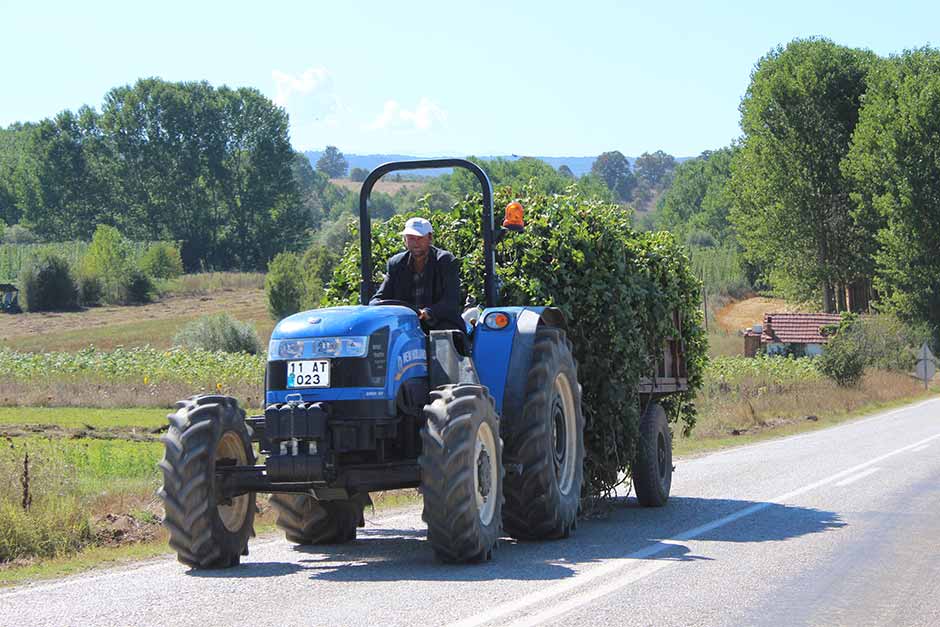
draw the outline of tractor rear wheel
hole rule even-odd
[[[437,557],[444,562],[468,562],[490,560],[500,535],[503,494],[502,442],[499,435],[499,424],[492,399],[484,386],[468,384],[442,386],[430,393],[430,403],[423,408],[427,421],[421,432],[423,449],[419,461],[422,473],[421,491],[424,498],[423,519],[428,523],[428,538]]]
[[[564,331],[557,328],[541,327],[537,331],[526,387],[526,398],[521,417],[507,434],[506,459],[521,467],[519,472],[508,474],[505,483],[506,502],[503,512],[504,527],[509,535],[522,540],[541,540],[567,537],[576,526],[583,477],[584,441],[583,434],[584,422],[581,406],[581,388],[577,379],[577,367]]]
[[[631,474],[634,488],[640,505],[647,507],[660,507],[666,504],[670,493],[672,472],[672,439],[666,414],[662,406],[657,403],[650,403],[640,420],[640,438]]]
[[[371,503],[368,493],[355,495],[349,500],[320,501],[308,495],[300,494],[272,494],[269,501],[277,513],[276,525],[285,532],[286,538],[291,542],[302,545],[327,544],[341,544],[355,540],[358,527],[364,527],[364,507]]]
[[[161,438],[165,446],[165,457],[159,464],[164,476],[164,483],[159,492],[165,507],[164,523],[170,534],[169,543],[182,563],[197,569],[230,567],[238,564],[241,555],[247,555],[248,538],[254,534],[255,493],[248,493],[223,501],[217,493],[215,470],[218,464],[237,465],[252,465],[254,461],[249,429],[245,422],[245,413],[234,398],[212,395],[193,398],[177,403],[178,411],[168,416],[170,423],[167,433]]]

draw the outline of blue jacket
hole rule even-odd
[[[381,300],[398,300],[412,303],[420,309],[429,308],[431,317],[429,327],[435,329],[446,329],[451,328],[463,330],[465,326],[460,315],[460,295],[459,263],[451,252],[431,246],[429,252],[424,274],[425,288],[423,302],[413,303],[414,298],[413,271],[411,267],[412,254],[407,250],[390,258],[387,264],[385,279],[369,303],[373,304]]]

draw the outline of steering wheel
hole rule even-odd
[[[419,314],[419,308],[412,304],[408,302],[400,300],[388,299],[374,301],[373,305],[378,306],[384,306],[388,305],[395,306],[401,306],[409,308],[417,314]]]

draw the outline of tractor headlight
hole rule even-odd
[[[368,346],[368,336],[352,336],[350,337],[328,337],[297,340],[293,339],[285,340],[271,340],[269,346],[269,358],[274,359],[327,358],[352,357],[362,357],[366,355]]]
[[[269,357],[275,359],[298,359],[303,357],[304,349],[304,342],[301,340],[271,340],[269,346]]]
[[[309,341],[311,344],[311,357],[361,357],[366,355],[367,349],[368,337],[362,336],[344,337],[318,338]]]

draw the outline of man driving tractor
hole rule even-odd
[[[433,246],[433,227],[427,219],[416,217],[408,219],[401,233],[406,250],[388,259],[385,279],[370,301],[370,305],[379,304],[383,301],[396,300],[413,304],[418,311],[419,318],[428,330],[465,329],[459,310],[460,283],[458,262],[452,253]]]

